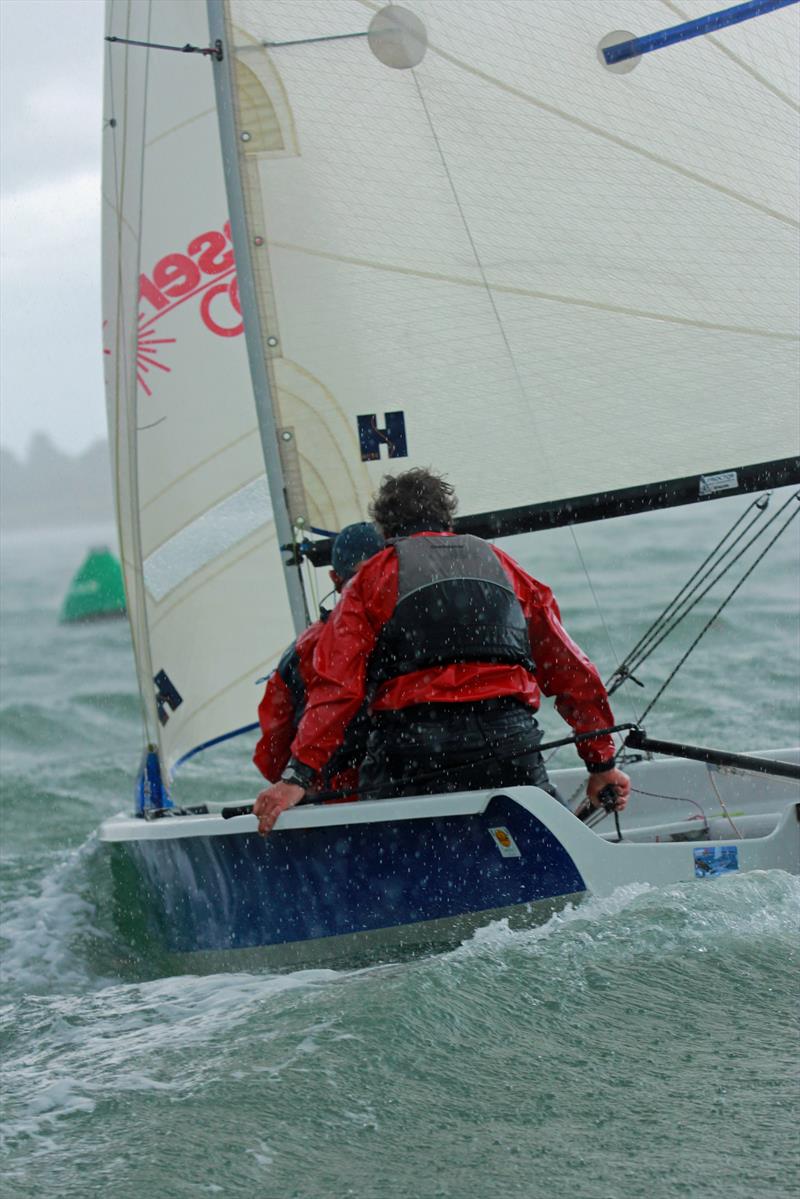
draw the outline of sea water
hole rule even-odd
[[[493,1199],[513,1195],[551,1199],[793,1196],[797,1194],[798,879],[776,871],[661,888],[639,885],[566,909],[538,928],[519,931],[495,921],[451,951],[361,968],[170,973],[156,952],[134,955],[114,928],[97,824],[120,809],[129,810],[142,737],[129,637],[124,623],[60,628],[56,616],[70,578],[98,530],[6,535],[2,571],[3,935],[2,1195],[35,1198],[92,1195],[163,1199],[212,1195],[296,1199],[354,1196],[364,1199]],[[646,720],[650,734],[743,750],[798,744],[798,542],[793,526],[725,609]],[[504,542],[533,574],[554,586],[566,627],[607,675],[748,501],[740,499]],[[248,738],[190,763],[180,785],[184,797],[216,798],[258,787]],[[717,605],[712,594],[640,674],[644,690],[630,684],[614,698],[619,720],[639,713]],[[542,721],[552,737],[565,727],[548,707]]]

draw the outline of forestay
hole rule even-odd
[[[382,5],[363,0],[226,0],[208,0],[233,63],[236,136],[265,346],[294,515],[331,529],[363,516],[365,502],[384,471],[432,464],[453,480],[465,515],[641,487],[652,489],[651,503],[665,502],[664,482],[703,474],[688,499],[741,486],[736,468],[781,462],[784,473],[764,468],[763,484],[797,474],[785,460],[798,452],[797,7],[792,6],[609,70],[598,46],[614,31],[643,34],[720,8],[705,0],[643,4],[638,0],[416,0],[375,17]]]
[[[292,636],[246,356],[231,243],[211,67],[201,56],[110,43],[107,47],[104,147],[104,326],[109,426],[115,472],[121,544],[134,645],[149,741],[160,743],[164,763],[170,766],[193,747],[254,721],[259,692],[254,682],[269,669]],[[116,0],[108,5],[108,35],[167,44],[208,46],[206,6],[187,0],[156,3]]]

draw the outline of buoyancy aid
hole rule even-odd
[[[315,632],[310,640],[306,637],[302,655],[298,650],[298,640],[289,646],[281,657],[276,669],[290,696],[293,706],[292,726],[296,732],[305,710],[308,696],[306,675],[313,669],[312,662],[313,651],[322,629],[331,612],[321,608],[319,625],[310,626]],[[322,772],[322,782],[325,787],[333,786],[338,776],[349,770],[358,769],[364,757],[369,729],[368,705],[364,703],[359,711],[346,728],[342,744],[333,755]]]
[[[300,660],[295,642],[287,648],[281,657],[276,668],[276,672],[284,684],[291,698],[293,709],[293,716],[292,721],[294,729],[298,727],[306,706],[306,686],[301,674],[300,665]]]
[[[473,661],[517,664],[534,671],[526,619],[511,582],[489,544],[473,535],[400,538],[392,542],[398,559],[398,592],[395,610],[379,634],[367,671],[372,692],[385,681],[431,666]]]

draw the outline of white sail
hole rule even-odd
[[[121,545],[133,639],[149,739],[159,744],[163,763],[169,767],[194,748],[254,721],[259,694],[254,682],[270,668],[293,635],[276,538],[245,349],[227,211],[211,64],[207,57],[112,43],[107,46],[104,149],[104,326],[109,426],[115,470]],[[141,41],[208,47],[206,7],[191,0],[114,0],[108,6],[107,35]],[[158,717],[155,677],[161,681],[163,726]]]
[[[646,57],[624,74],[602,65],[597,46],[617,29],[639,34],[711,11],[710,2],[415,0],[400,12],[361,0],[209,0],[208,13],[227,60],[117,43],[108,44],[104,184],[106,363],[122,554],[147,731],[169,766],[198,746],[253,722],[258,693],[253,682],[273,665],[293,633],[270,498],[285,490],[292,519],[329,530],[362,517],[383,471],[430,464],[450,475],[466,515],[667,484],[676,478],[783,460],[798,452],[797,6]],[[253,263],[256,337],[267,363],[281,465],[269,484],[248,366],[230,233],[213,75],[224,68],[235,122],[224,151],[242,179],[245,246]],[[153,44],[209,46],[206,7],[192,0],[109,0],[107,34]],[[736,488],[725,473],[706,486]]]
[[[639,35],[707,13],[716,6],[703,0],[643,4],[640,0],[414,0],[377,18],[381,4],[362,0],[225,0],[225,45],[236,61],[233,69],[238,146],[262,328],[279,425],[289,431],[295,456],[289,493],[293,514],[330,529],[363,516],[364,504],[384,471],[433,464],[454,482],[465,514],[646,486],[788,458],[798,452],[798,9],[793,6],[645,57],[624,74],[608,69],[597,54],[600,42],[617,29]],[[404,28],[412,70],[385,66],[364,36],[374,19]],[[709,479],[708,489],[736,487],[735,475]]]

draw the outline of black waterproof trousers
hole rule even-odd
[[[360,776],[360,797],[370,799],[527,785],[536,785],[564,802],[549,780],[538,747],[543,735],[531,709],[513,698],[504,697],[474,702],[419,705],[375,715]]]

